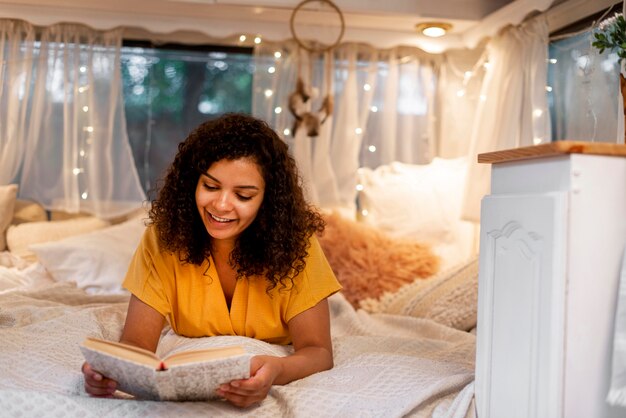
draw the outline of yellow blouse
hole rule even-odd
[[[179,255],[160,249],[155,227],[148,226],[131,262],[123,284],[131,293],[166,317],[172,328],[177,334],[189,337],[228,335],[246,336],[272,343],[283,344],[291,343],[287,322],[300,313],[312,307],[341,288],[330,267],[316,238],[312,237],[305,268],[294,280],[294,286],[284,289],[279,285],[267,293],[268,282],[261,278],[248,278],[237,281],[229,311],[213,260],[204,261],[200,266],[179,261]]]

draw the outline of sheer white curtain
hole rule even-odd
[[[465,191],[464,218],[471,221],[480,221],[480,199],[490,191],[490,165],[476,163],[475,156],[481,153],[542,143],[551,142],[551,133],[546,91],[548,50],[548,28],[545,17],[538,17],[518,27],[510,27],[491,40],[487,46],[489,68],[485,74],[471,137],[469,155],[473,156],[468,173]]]
[[[0,159],[3,163],[0,170],[1,183],[15,182],[19,183],[19,197],[38,201],[47,209],[90,213],[103,218],[119,216],[137,208],[146,197],[140,185],[127,137],[123,103],[120,65],[121,31],[117,30],[106,32],[95,31],[83,26],[63,24],[42,28],[37,36],[33,27],[27,23],[0,19],[2,66],[3,70],[0,89]]]
[[[437,149],[437,156],[444,158],[455,158],[468,156],[472,128],[475,119],[478,102],[482,100],[480,90],[486,70],[484,48],[478,48],[471,50],[452,50],[444,53],[438,77],[437,96],[437,105],[436,109],[438,134]]]
[[[264,42],[255,48],[255,64],[253,113],[266,121],[281,134],[290,147],[305,181],[309,201],[321,207],[343,209],[348,214],[355,214],[357,190],[357,171],[361,166],[374,167],[396,161],[411,163],[426,163],[434,156],[436,139],[434,109],[437,57],[414,48],[396,48],[388,50],[378,50],[361,44],[343,44],[333,50],[331,54],[310,54],[298,48],[295,42],[277,43]],[[309,138],[301,129],[294,136],[292,125],[294,119],[288,109],[288,99],[295,86],[298,76],[318,91],[309,107],[315,114],[327,92],[331,91],[334,98],[334,113],[324,124],[318,136]]]
[[[23,159],[26,142],[27,130],[29,125],[30,101],[23,98],[29,96],[34,70],[33,66],[34,56],[35,34],[34,28],[25,22],[0,19],[0,184],[7,184],[16,181]]]

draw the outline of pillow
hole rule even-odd
[[[41,205],[36,202],[28,200],[17,199],[15,202],[12,224],[15,225],[28,222],[41,222],[48,221],[48,216],[46,210]]]
[[[6,232],[13,218],[14,207],[17,194],[17,185],[11,184],[0,186],[0,251],[4,251],[7,247],[6,236]]]
[[[8,248],[13,254],[21,257],[29,261],[36,261],[35,255],[29,248],[30,245],[34,244],[60,240],[68,237],[93,231],[108,226],[110,222],[91,216],[89,217],[58,221],[34,222],[24,223],[10,226],[7,232],[7,244]]]
[[[469,331],[475,328],[477,320],[478,274],[478,258],[474,257],[468,262],[456,267],[440,273],[432,277],[405,285],[396,292],[388,292],[378,299],[371,298],[361,301],[361,306],[365,311],[410,316],[430,319],[444,325],[465,331]]]
[[[446,266],[453,266],[470,258],[475,250],[475,224],[461,220],[462,205],[468,161],[466,157],[447,159],[436,157],[428,164],[419,165],[396,162],[381,166],[374,170],[363,168],[358,171],[358,181],[363,187],[358,196],[359,208],[367,214],[361,217],[362,222],[382,230],[391,235],[409,237],[431,245],[436,253],[441,256]]]
[[[56,281],[74,281],[78,287],[91,294],[110,293],[122,293],[121,284],[125,276],[132,257],[139,243],[145,228],[143,217],[136,217],[122,223],[104,228],[96,231],[67,238],[60,241],[31,245],[30,249],[36,254],[37,258]]]
[[[394,291],[417,278],[428,277],[436,273],[439,267],[439,258],[430,250],[429,246],[410,239],[400,238],[393,238],[384,233],[373,228],[343,217],[335,212],[323,215],[326,225],[324,232],[317,237],[331,267],[343,287],[342,293],[354,307],[358,307],[361,300],[367,298],[377,298],[387,291]]]

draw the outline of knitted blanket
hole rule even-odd
[[[95,296],[86,294],[71,283],[56,283],[44,288],[11,290],[0,293],[0,416],[40,417],[45,416],[82,417],[189,417],[203,415],[211,416],[300,417],[458,417],[473,416],[473,391],[475,336],[425,319],[355,311],[341,294],[335,295],[330,299],[335,368],[282,386],[274,386],[266,399],[258,406],[242,410],[222,401],[198,402],[160,402],[131,399],[121,395],[116,399],[91,398],[85,394],[80,369],[83,360],[78,345],[87,336],[117,340],[121,332],[128,300],[126,296]],[[250,352],[285,356],[291,349],[243,337],[213,337],[209,343],[219,345],[222,338],[236,339]],[[178,336],[170,332],[164,334],[160,347],[175,343]]]

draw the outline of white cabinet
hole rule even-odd
[[[625,417],[626,409],[612,408],[604,401],[609,388],[614,318],[621,260],[626,242],[626,145],[562,141],[555,143],[479,155],[479,162],[492,163],[491,194],[483,198],[481,213],[479,294],[476,365],[476,406],[478,418],[549,417]]]

